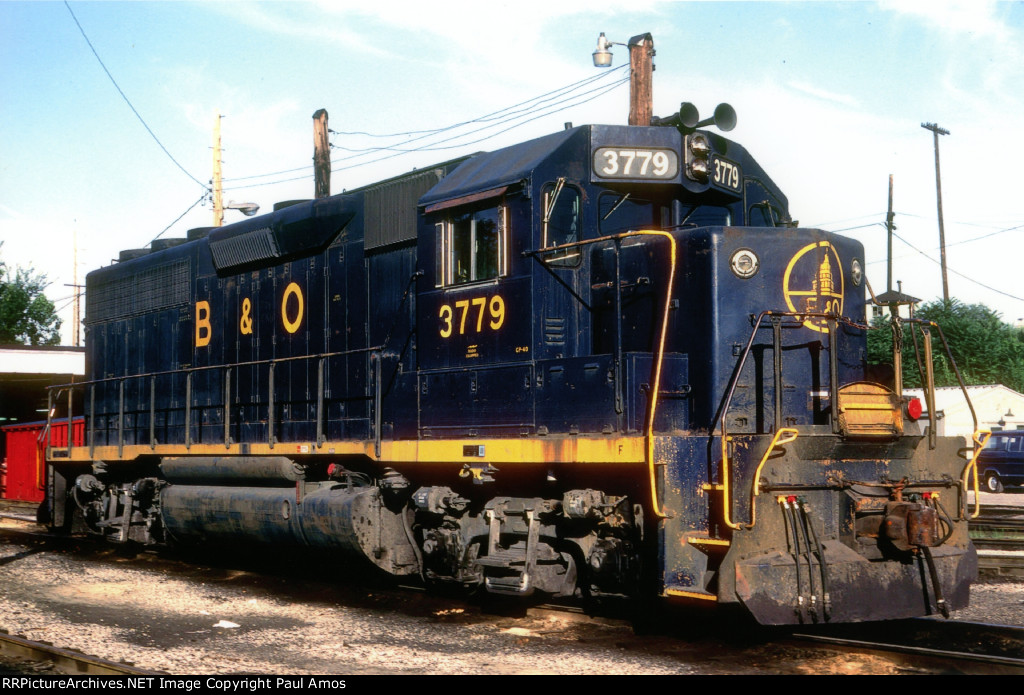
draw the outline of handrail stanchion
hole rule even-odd
[[[156,414],[156,376],[154,375],[150,377],[150,407],[149,422],[150,448],[155,450],[156,444],[155,424]]]
[[[68,404],[67,427],[67,455],[70,460],[72,454],[73,440],[73,393],[74,389],[73,386],[69,386],[68,391]]]
[[[829,338],[829,374],[830,384],[829,388],[830,402],[830,416],[833,434],[840,433],[838,394],[839,390],[838,379],[838,349],[836,335],[839,327],[835,316],[829,316],[826,322]]]
[[[325,359],[322,355],[318,361],[317,384],[316,424],[316,430],[315,435],[317,448],[321,448],[325,441],[323,430],[323,425],[324,419],[323,415],[324,401],[324,379]]]
[[[267,435],[269,447],[272,449],[276,442],[274,434],[275,422],[275,392],[275,362],[270,360],[268,374],[268,420],[267,418],[268,428]]]
[[[226,448],[230,448],[231,442],[230,430],[231,426],[231,367],[225,364],[224,373],[224,408],[223,412],[224,430],[224,443]]]
[[[192,399],[192,392],[193,372],[191,369],[186,372],[185,417],[185,445],[186,449],[190,449],[192,444],[191,421]]]
[[[88,421],[88,434],[90,458],[94,457],[95,451],[95,391],[96,383],[91,383],[90,386],[89,423]]]
[[[966,518],[966,501],[969,482],[968,478],[973,472],[973,487],[975,503],[974,511],[969,518],[977,518],[980,514],[980,492],[977,471],[977,461],[981,452],[991,435],[991,430],[978,430],[971,436],[976,446],[972,457],[963,470],[961,477],[963,496],[960,506],[960,519]]]
[[[118,413],[117,439],[118,445],[118,453],[119,457],[123,455],[124,438],[123,434],[124,424],[124,394],[125,378],[123,377],[118,380],[118,396],[119,400]]]
[[[382,373],[383,369],[382,360],[382,354],[378,352],[371,352],[371,362],[376,364],[374,371],[375,390],[374,407],[375,452],[375,456],[379,459],[381,457],[382,437],[381,429],[382,423],[382,414],[381,410],[382,400]]]

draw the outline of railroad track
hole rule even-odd
[[[943,673],[1024,675],[1024,628],[1019,627],[923,618],[891,622],[821,626],[793,633],[793,640],[825,644],[857,652],[869,651],[890,654],[902,654],[911,658],[910,666],[927,669],[939,668]]]
[[[998,506],[982,506],[982,515],[970,522],[970,535],[977,548],[1009,550],[1017,550],[1024,549],[1024,508],[1020,507]]]
[[[30,521],[34,523],[37,517],[38,503],[13,500],[0,500],[0,518],[11,518],[26,521]]]
[[[983,575],[1006,577],[1024,577],[1024,507],[984,505],[980,516],[970,522],[970,536],[979,552],[979,572]]]
[[[0,632],[0,655],[6,658],[8,667],[12,670],[19,665],[23,666],[26,673],[38,674],[44,669],[47,674],[100,676],[109,675],[168,675],[162,672],[138,668],[131,664],[111,661],[41,642],[34,641]]]

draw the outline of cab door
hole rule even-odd
[[[423,276],[417,300],[421,428],[426,435],[469,434],[471,430],[498,433],[532,425],[532,407],[530,355],[531,300],[529,276],[521,271],[525,259],[517,258],[523,248],[516,229],[522,206],[529,202],[500,188],[494,195],[439,203],[427,209],[426,239],[420,241]]]
[[[589,295],[589,289],[581,285],[582,247],[571,245],[582,240],[582,195],[579,188],[561,178],[543,186],[540,198],[540,226],[541,248],[560,249],[538,255],[542,270],[535,272],[539,310],[537,318],[537,359],[559,359],[590,353],[590,344],[581,345],[581,322],[588,314],[584,298]]]

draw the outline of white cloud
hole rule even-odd
[[[21,219],[25,216],[20,212],[1,203],[0,204],[0,213],[7,217],[17,219]]]
[[[932,27],[951,34],[965,34],[977,39],[1005,41],[1011,33],[999,14],[999,3],[989,0],[881,0],[878,5],[884,10],[900,15],[905,15],[913,17]]]
[[[791,81],[787,85],[793,89],[816,98],[852,107],[860,107],[859,101],[854,97],[850,95],[837,93],[815,87],[805,82]]]

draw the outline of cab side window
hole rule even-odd
[[[748,211],[748,225],[755,226],[772,227],[781,226],[779,221],[784,217],[778,209],[765,203],[761,203],[750,207]]]
[[[557,183],[545,186],[542,199],[543,207],[543,236],[542,247],[548,248],[580,242],[582,225],[581,214],[581,193],[574,187],[564,185],[564,179],[560,179]],[[549,265],[568,266],[577,266],[581,258],[579,248],[567,248],[544,255],[545,260]]]
[[[493,279],[507,274],[508,239],[507,206],[500,205],[470,210],[453,210],[449,218],[435,224],[436,238],[436,264],[435,285],[439,287],[463,284]]]
[[[662,229],[668,210],[662,206],[629,193],[604,192],[598,197],[598,218],[600,235],[607,235],[646,229]]]

